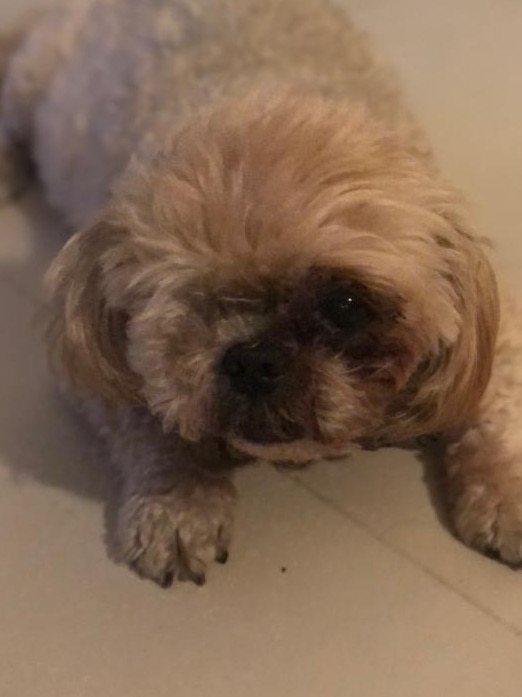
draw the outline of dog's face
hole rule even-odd
[[[277,460],[298,461],[345,452],[351,444],[366,438],[403,439],[455,425],[475,407],[489,379],[497,322],[497,301],[494,277],[478,243],[459,214],[455,197],[422,159],[397,138],[369,122],[366,115],[314,97],[289,94],[251,97],[231,103],[189,126],[145,166],[131,168],[100,223],[74,237],[59,256],[52,271],[53,303],[52,338],[56,352],[74,381],[88,391],[116,402],[144,403],[169,427],[191,441],[217,435],[244,452]]]

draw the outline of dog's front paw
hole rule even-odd
[[[516,462],[509,464],[509,457],[495,466],[490,458],[499,457],[498,453],[493,453],[486,448],[482,450],[473,448],[472,433],[457,446],[449,459],[448,481],[451,518],[457,536],[468,545],[513,566],[520,566],[522,562],[522,477],[517,475]]]
[[[458,537],[468,545],[485,553],[499,558],[508,564],[518,566],[522,564],[522,485],[518,484],[518,491],[508,497],[499,497],[497,493],[477,484],[462,492],[454,501],[452,512],[453,523]]]
[[[127,564],[141,576],[154,581],[164,588],[170,586],[175,579],[190,580],[201,586],[205,583],[207,566],[214,560],[223,563],[227,560],[232,529],[235,494],[233,486],[227,482],[213,485],[195,486],[189,492],[178,490],[165,495],[139,495],[128,498],[119,509],[115,532],[113,550],[116,560]]]

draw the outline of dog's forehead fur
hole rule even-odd
[[[175,237],[187,252],[219,256],[223,264],[231,256],[235,268],[250,262],[273,269],[278,262],[288,269],[288,262],[300,257],[336,252],[335,229],[349,213],[354,229],[363,220],[379,227],[390,214],[416,206],[425,210],[453,203],[453,194],[433,184],[428,166],[424,169],[395,136],[374,125],[361,108],[349,108],[314,97],[297,94],[261,93],[223,106],[207,118],[201,117],[171,139],[153,161],[130,169],[120,188],[130,210],[145,227],[154,225],[155,233]],[[393,225],[386,230],[373,230],[388,238],[393,232]],[[395,237],[412,231],[395,229]],[[387,215],[367,211],[376,207]],[[305,244],[295,245],[299,238]]]
[[[458,234],[445,215],[457,207],[454,194],[433,178],[432,170],[410,154],[398,137],[373,124],[361,108],[347,108],[316,97],[294,93],[262,93],[226,104],[208,117],[203,116],[173,138],[168,147],[150,163],[136,165],[125,178],[111,214],[116,225],[129,230],[137,259],[148,259],[142,274],[150,273],[151,284],[205,286],[225,297],[250,297],[297,283],[312,267],[351,269],[384,292],[399,292],[417,306],[416,315],[432,322],[437,314],[443,335],[450,340],[455,337],[458,322],[450,266],[457,256]],[[416,292],[424,285],[438,290],[429,295]]]

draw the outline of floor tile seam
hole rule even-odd
[[[374,528],[352,513],[344,509],[334,501],[297,477],[291,474],[281,473],[297,487],[304,491],[331,510],[370,536],[374,540],[418,570],[449,592],[454,595],[498,625],[522,642],[522,629],[474,598],[455,586],[443,576],[435,572],[428,566],[383,535],[377,532]]]

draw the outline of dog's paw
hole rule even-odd
[[[518,447],[512,451],[507,447],[514,444],[507,440],[500,441],[490,429],[489,422],[468,430],[460,440],[449,447],[446,454],[447,481],[451,518],[456,535],[468,545],[513,566],[522,566],[522,474]]]
[[[499,491],[481,483],[471,484],[453,498],[452,519],[457,536],[468,545],[481,551],[486,554],[498,558],[511,566],[520,566],[522,562],[522,482],[517,481],[509,494],[500,495]]]
[[[164,588],[170,586],[175,579],[190,580],[201,586],[205,583],[207,566],[214,560],[223,563],[227,560],[233,522],[233,513],[235,496],[233,486],[227,483],[195,487],[190,493],[178,491],[166,495],[134,496],[127,499],[119,509],[114,538],[113,553],[117,560],[125,563],[142,577],[152,580]]]

